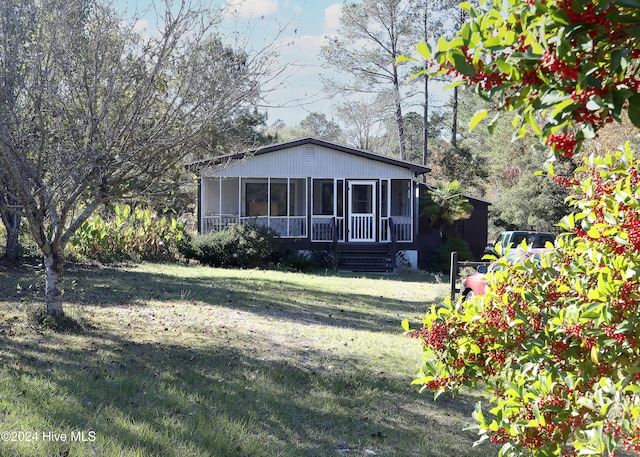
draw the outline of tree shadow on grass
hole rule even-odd
[[[285,319],[296,322],[381,332],[401,332],[400,322],[406,318],[420,320],[430,305],[441,299],[417,301],[342,291],[335,293],[305,288],[295,281],[273,280],[259,275],[240,277],[217,270],[215,276],[178,278],[166,274],[113,268],[91,267],[72,267],[65,274],[65,302],[103,306],[143,305],[151,301],[178,303],[199,303]],[[37,269],[26,269],[8,275],[0,270],[0,301],[14,302],[39,300],[42,295]],[[405,283],[391,278],[383,278],[387,285],[392,282],[400,295]]]
[[[0,353],[4,368],[0,368],[0,402],[6,401],[17,413],[13,419],[0,414],[0,424],[5,428],[26,423],[20,416],[32,416],[28,423],[60,434],[87,429],[96,432],[96,442],[84,443],[38,442],[39,447],[6,448],[0,455],[38,456],[65,455],[110,455],[191,456],[308,456],[345,455],[361,455],[366,448],[380,455],[412,456],[496,455],[495,448],[471,449],[475,434],[461,431],[476,402],[472,396],[443,397],[434,403],[430,395],[419,395],[405,375],[372,372],[361,355],[334,352],[315,354],[302,347],[278,348],[275,341],[251,344],[246,333],[247,344],[206,334],[201,344],[181,343],[177,335],[168,335],[166,341],[156,334],[154,341],[139,340],[117,331],[117,324],[107,328],[99,324],[75,335],[44,333],[13,339],[10,331],[0,332]],[[429,303],[350,293],[309,290],[294,281],[279,281],[256,276],[243,279],[220,270],[214,277],[178,278],[170,275],[109,268],[72,268],[67,274],[66,302],[79,306],[85,304],[103,307],[138,307],[143,315],[148,301],[187,306],[222,307],[301,325],[316,325],[374,332],[401,333],[400,319],[423,313]],[[28,269],[10,274],[0,271],[0,301],[19,302],[31,299],[24,286],[20,291],[16,284],[28,284],[37,277],[37,271]]]
[[[20,456],[83,455],[133,455],[166,456],[317,456],[340,455],[338,451],[348,449],[355,455],[367,449],[379,455],[409,456],[496,455],[492,447],[471,449],[475,435],[462,431],[461,417],[470,417],[475,399],[465,395],[433,402],[430,396],[418,395],[404,378],[392,374],[376,375],[359,368],[360,360],[334,356],[331,368],[319,363],[311,364],[290,358],[264,357],[248,348],[211,344],[195,347],[134,341],[104,330],[94,329],[72,337],[79,348],[70,346],[68,335],[46,334],[20,341],[0,336],[4,366],[0,371],[0,405],[5,401],[16,414],[11,418],[0,415],[0,426],[16,428],[11,420],[21,420],[43,430],[69,434],[74,431],[94,431],[97,439],[91,442],[38,442],[40,448],[12,447],[14,443],[0,443],[8,453]]]

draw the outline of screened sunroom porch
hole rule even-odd
[[[303,238],[315,242],[413,242],[415,202],[413,181],[409,179],[366,179],[222,177],[214,176],[201,179],[200,199],[201,233],[223,230],[231,224],[239,224],[251,222],[272,227],[282,238]]]

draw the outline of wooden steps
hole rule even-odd
[[[337,269],[340,271],[365,272],[382,273],[392,273],[395,269],[395,259],[391,252],[391,243],[339,243],[337,249],[336,255],[337,261]]]

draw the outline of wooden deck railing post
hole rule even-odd
[[[395,271],[396,266],[397,244],[396,246],[397,239],[395,231],[395,226],[392,218],[390,216],[388,222],[390,235],[391,239],[390,248],[390,254],[391,258],[392,266]]]
[[[457,290],[456,291],[457,271],[458,266],[457,255],[457,251],[451,252],[450,265],[450,297],[452,302],[454,303]]]
[[[473,261],[458,261],[457,251],[451,252],[450,269],[450,295],[452,302],[455,301],[455,297],[457,292],[461,292],[456,288],[457,276],[458,268],[462,266],[465,267],[467,266],[476,268],[480,266],[489,266],[491,262],[485,261],[481,261],[477,262]]]
[[[337,270],[338,260],[337,258],[338,254],[338,227],[334,216],[331,220],[333,239],[332,238],[333,268]]]

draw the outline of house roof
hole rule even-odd
[[[489,205],[493,205],[494,204],[490,201],[482,198],[472,196],[467,194],[463,194],[465,198],[476,201],[483,204]],[[432,185],[424,183],[418,183],[419,188],[426,188],[433,189],[436,188]]]
[[[295,140],[271,145],[243,152],[213,157],[214,158],[199,161],[188,164],[186,168],[192,171],[196,171],[200,169],[243,159],[249,156],[265,154],[308,144],[327,148],[369,159],[401,167],[412,171],[417,175],[428,173],[432,170],[430,168],[405,161],[396,159],[371,152],[357,149],[333,143],[323,140],[311,137],[308,137]]]

